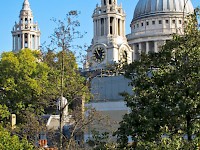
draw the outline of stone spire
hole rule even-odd
[[[17,52],[22,49],[27,48],[34,50],[38,50],[40,46],[40,31],[37,23],[34,23],[34,19],[33,14],[31,10],[30,5],[28,0],[24,0],[21,11],[20,10],[19,20],[18,24],[17,21],[14,26],[12,31],[13,41],[13,51],[16,52]]]
[[[94,28],[93,32],[94,32],[91,46],[88,48],[87,53],[87,60],[84,66],[84,68],[88,68],[91,70],[95,70],[107,68],[105,67],[110,64],[112,65],[115,63],[123,63],[121,62],[131,63],[132,61],[132,50],[130,46],[128,44],[127,39],[125,33],[125,19],[126,15],[122,7],[122,5],[118,5],[116,0],[101,0],[101,4],[96,6],[92,16],[93,20],[93,28]]]
[[[24,2],[22,6],[22,10],[30,10],[31,12],[29,1],[28,0],[24,0]]]

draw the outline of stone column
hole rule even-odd
[[[96,20],[96,36],[98,36],[98,20]]]
[[[138,43],[138,53],[141,54],[142,50],[142,43]]]
[[[14,34],[12,37],[13,49],[12,47],[13,51],[15,50],[14,47]]]
[[[156,41],[154,41],[154,52],[157,53],[158,51],[158,42]]]
[[[113,35],[116,35],[116,24],[117,26],[116,20],[117,19],[113,18],[113,22],[114,20],[113,25]]]
[[[122,21],[121,18],[119,24],[120,22],[120,36],[124,35],[123,34],[123,28]]]
[[[33,49],[32,44],[32,35],[30,34],[28,34],[28,48]]]
[[[22,35],[20,33],[19,40],[19,49],[23,48],[22,47],[22,36],[21,38]]]
[[[18,38],[16,34],[15,37],[15,50],[18,51]]]
[[[107,31],[108,35],[110,35],[110,17],[108,17],[107,23],[108,21],[107,28],[108,26]]]
[[[98,29],[97,20],[95,20],[95,36],[97,36],[98,32],[97,31]]]
[[[133,51],[132,56],[132,61],[136,60],[136,45],[134,44],[131,46]]]
[[[117,32],[120,30],[117,28],[119,27],[118,22],[118,18],[114,19],[116,20],[116,28],[115,29],[116,35],[117,35],[121,34]]]
[[[38,36],[34,35],[34,44],[35,48],[33,49],[38,49],[37,46],[37,41],[36,43],[37,39],[37,37]]]
[[[126,35],[125,34],[125,20],[122,20],[122,36]]]
[[[146,45],[146,54],[150,53],[149,52],[149,42],[147,40]]]
[[[101,19],[99,19],[99,36],[101,36],[101,27],[102,29]]]
[[[101,35],[101,31],[100,33],[101,29],[100,20],[98,18],[97,23],[97,28],[98,26],[97,31],[97,36],[100,36]]]
[[[40,37],[38,35],[38,45],[37,49],[41,48],[40,47]]]
[[[95,29],[96,31],[95,24],[95,20],[93,20],[93,34],[94,38],[96,36]]]
[[[24,49],[24,42],[25,44],[24,40],[25,42],[24,38],[24,34],[22,34],[22,49]]]
[[[106,35],[106,18],[104,18],[104,35]]]

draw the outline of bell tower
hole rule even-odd
[[[87,52],[87,60],[85,65],[84,68],[92,70],[101,69],[105,68],[108,64],[118,63],[122,61],[126,61],[128,63],[132,62],[132,51],[129,45],[128,44],[125,33],[125,13],[122,8],[122,6],[117,4],[117,0],[101,0],[101,5],[97,4],[92,16],[93,20],[93,37],[91,45],[88,49]]]
[[[28,0],[24,0],[21,11],[20,12],[19,19],[19,23],[15,22],[15,24],[11,33],[12,33],[13,41],[13,51],[16,52],[17,52],[22,49],[27,48],[34,50],[38,50],[40,45],[40,31],[37,23],[34,23],[32,11]]]

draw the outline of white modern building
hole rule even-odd
[[[12,33],[13,41],[13,52],[17,52],[22,49],[27,48],[29,48],[33,50],[38,50],[40,46],[40,31],[37,23],[34,23],[34,19],[32,11],[28,0],[24,0],[21,11],[20,12],[19,19],[19,23],[15,22],[15,24],[11,33]]]

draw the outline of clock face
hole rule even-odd
[[[103,61],[105,57],[105,49],[104,48],[99,46],[100,47],[95,48],[93,52],[93,57],[95,61],[99,63]]]

